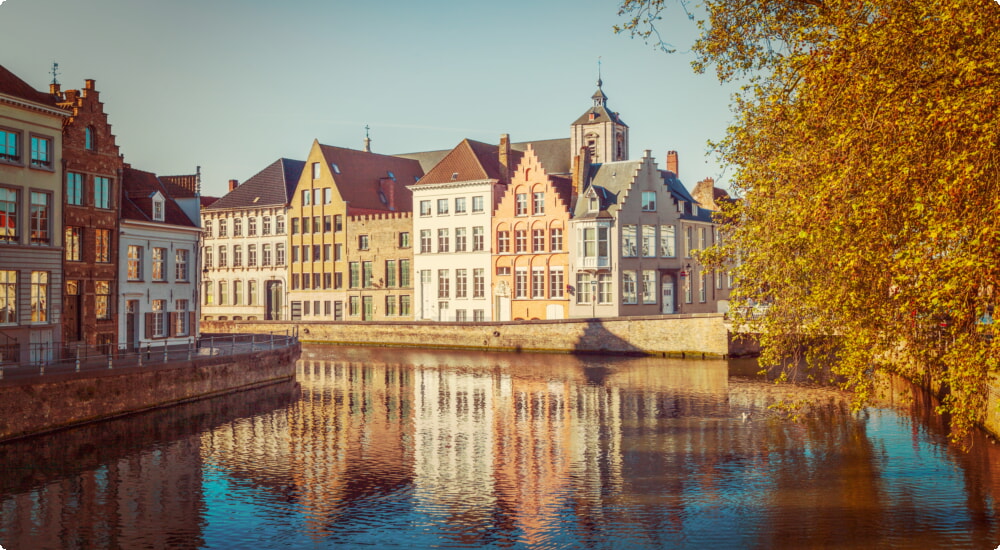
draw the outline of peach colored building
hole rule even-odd
[[[494,283],[493,288],[494,312],[496,320],[564,319],[569,315],[569,295],[567,291],[569,254],[569,244],[567,230],[572,198],[572,178],[564,176],[548,174],[530,145],[515,170],[510,183],[497,206],[492,219],[492,233],[494,245],[493,264]]]

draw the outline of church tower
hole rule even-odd
[[[602,89],[602,82],[600,75],[597,82],[598,90],[592,95],[593,105],[571,125],[571,154],[573,158],[579,155],[582,148],[586,147],[589,151],[590,163],[601,163],[628,160],[628,126],[622,121],[617,113],[607,109],[607,98]]]

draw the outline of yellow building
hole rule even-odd
[[[354,288],[353,295],[360,296],[356,290],[389,278],[386,273],[374,271],[385,268],[386,262],[368,262],[370,272],[360,272],[367,259],[353,257],[355,251],[363,251],[374,244],[359,241],[363,236],[392,234],[397,240],[402,238],[399,230],[355,232],[348,227],[352,217],[366,216],[369,227],[380,218],[387,223],[399,225],[399,216],[378,216],[393,213],[412,213],[412,195],[406,186],[415,183],[423,174],[419,161],[326,145],[314,142],[289,207],[289,250],[290,284],[289,299],[291,320],[315,320],[372,319],[376,314],[374,299],[359,303],[358,315],[351,317],[349,291]],[[412,281],[411,273],[401,277],[397,272],[396,280]],[[352,264],[358,264],[358,273],[351,271]],[[407,255],[400,241],[400,254]],[[369,302],[371,310],[364,309]]]

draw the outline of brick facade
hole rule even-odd
[[[115,308],[117,300],[118,223],[120,210],[120,186],[123,161],[93,80],[86,80],[84,89],[62,91],[59,105],[72,113],[63,126],[63,181],[65,193],[63,215],[66,237],[63,265],[66,287],[62,320],[64,342],[75,342],[90,346],[106,345],[116,341],[118,329]],[[53,92],[59,95],[58,85],[53,85]]]

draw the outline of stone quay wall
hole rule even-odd
[[[682,315],[597,319],[491,322],[468,322],[383,321],[201,321],[201,333],[297,333],[300,341],[346,345],[480,350],[489,351],[630,354],[708,358],[713,357],[722,358],[740,354],[746,347],[733,340],[723,314],[688,314]]]
[[[51,431],[79,424],[143,411],[265,385],[294,378],[296,361],[301,353],[301,346],[297,344],[280,349],[233,355],[203,357],[148,366],[45,375],[29,382],[21,380],[5,380],[0,383],[0,441]]]

